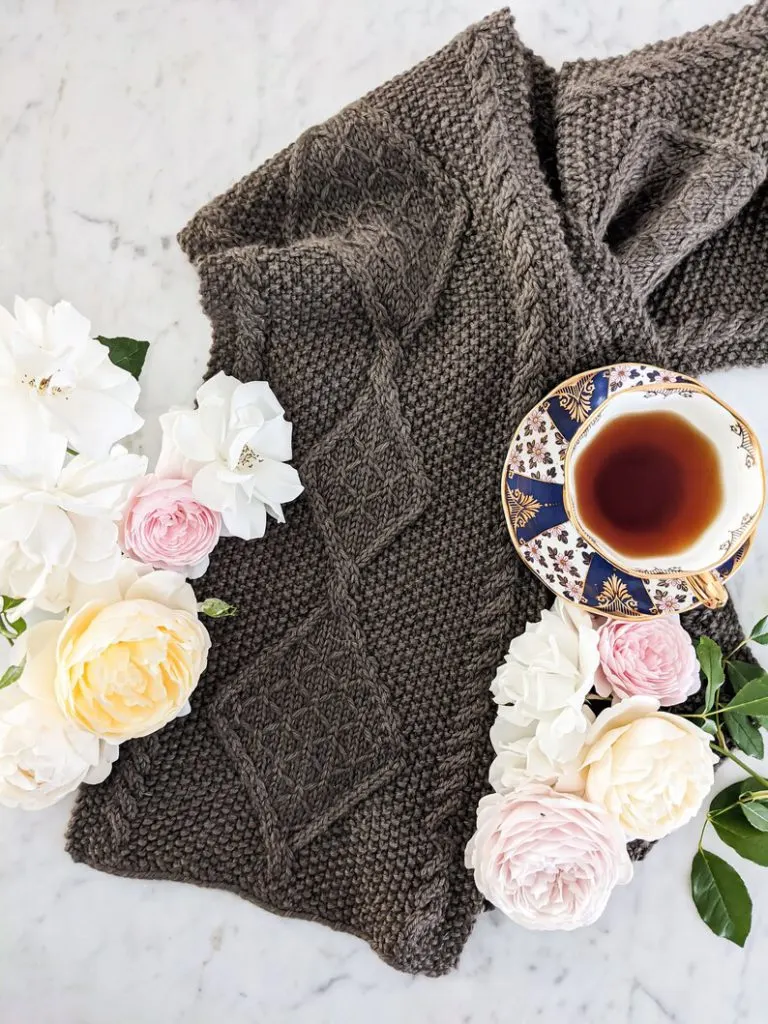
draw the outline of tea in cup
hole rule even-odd
[[[759,442],[747,424],[705,387],[665,384],[630,388],[604,401],[574,435],[565,462],[565,508],[576,529],[607,561],[639,577],[685,577],[704,605],[717,608],[727,601],[726,589],[713,570],[737,551],[757,525],[764,500],[764,476]]]

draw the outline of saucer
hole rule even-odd
[[[637,576],[606,560],[576,528],[567,515],[564,502],[565,460],[571,440],[585,421],[608,398],[625,389],[650,384],[689,384],[698,390],[706,390],[696,379],[646,364],[622,363],[582,373],[559,385],[527,414],[515,433],[506,459],[502,481],[502,498],[507,524],[518,554],[541,581],[560,598],[614,618],[634,620],[687,611],[702,604],[684,577]],[[735,553],[713,571],[725,583],[741,565],[751,543],[751,535]]]

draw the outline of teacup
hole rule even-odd
[[[573,436],[565,460],[564,504],[568,516],[578,532],[606,561],[638,577],[684,577],[703,604],[713,609],[727,603],[727,593],[715,569],[734,555],[757,526],[765,496],[762,456],[756,435],[741,417],[703,386],[680,383],[663,383],[629,388],[609,397],[595,409]]]

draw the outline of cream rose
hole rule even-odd
[[[655,698],[637,696],[621,701],[598,716],[587,737],[582,764],[586,772],[585,799],[602,806],[619,822],[628,838],[657,840],[693,818],[714,784],[714,764],[718,761],[710,746],[710,737],[688,720],[672,714],[658,711],[659,703]]]
[[[74,790],[81,782],[98,783],[106,778],[117,755],[118,749],[67,721],[53,702],[29,697],[20,686],[13,685],[0,693],[0,806],[36,810],[50,806]]]
[[[116,579],[103,587],[81,587],[69,617],[62,622],[45,622],[31,628],[28,642],[29,662],[27,688],[42,696],[51,691],[65,719],[91,734],[114,743],[151,734],[182,712],[204,669],[210,642],[207,631],[198,620],[194,591],[179,574],[124,563]]]

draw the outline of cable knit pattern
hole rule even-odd
[[[227,888],[278,913],[316,920],[361,936],[388,962],[402,970],[440,975],[454,966],[482,903],[462,860],[492,756],[488,735],[494,712],[488,686],[511,638],[539,613],[548,595],[517,558],[507,534],[497,492],[509,437],[526,410],[561,378],[626,357],[691,371],[764,360],[768,349],[767,201],[768,101],[766,2],[716,26],[612,61],[569,64],[556,74],[522,46],[506,11],[478,23],[428,60],[314,129],[198,213],[179,238],[200,273],[202,302],[214,328],[210,370],[270,381],[295,426],[295,458],[307,491],[259,543],[224,540],[214,554],[204,587],[239,606],[239,617],[214,623],[211,659],[188,716],[148,739],[127,743],[109,780],[80,794],[67,839],[72,855],[106,871]],[[688,628],[735,644],[740,628],[731,608],[689,615]]]

